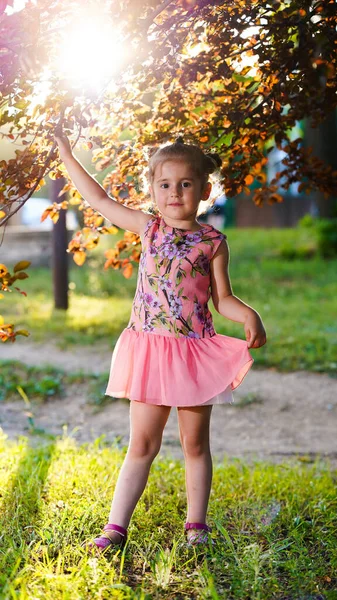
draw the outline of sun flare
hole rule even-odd
[[[73,88],[81,86],[94,89],[104,84],[105,80],[110,77],[120,69],[125,55],[125,51],[119,38],[118,31],[112,28],[111,23],[90,17],[84,17],[67,30],[55,60],[55,70],[70,81]]]

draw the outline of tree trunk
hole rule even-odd
[[[61,208],[59,215],[59,220],[53,226],[53,247],[52,262],[53,274],[54,296],[54,308],[68,310],[68,255],[66,251],[68,244],[66,222],[66,210]],[[51,180],[51,201],[59,203],[65,198],[62,196],[58,198],[58,194],[65,185],[65,178],[60,178],[55,180]]]
[[[313,147],[313,154],[322,160],[328,165],[332,166],[334,170],[337,170],[337,111],[335,110],[329,114],[325,120],[316,128],[311,128],[309,119],[305,120],[304,141],[304,147]],[[336,211],[337,199],[332,196],[324,199],[324,194],[318,190],[314,190],[311,194],[317,206],[319,217],[330,219],[337,216]]]

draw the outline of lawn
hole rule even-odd
[[[106,599],[230,599],[249,600],[280,599],[337,599],[337,524],[336,473],[327,463],[317,462],[311,465],[286,463],[275,465],[257,461],[249,466],[237,458],[214,463],[214,478],[208,516],[214,542],[203,554],[184,547],[183,525],[186,507],[183,464],[178,461],[158,456],[153,463],[147,488],[138,504],[129,528],[129,539],[125,549],[100,558],[92,557],[80,545],[99,533],[106,520],[118,471],[126,450],[106,445],[103,438],[79,447],[67,436],[35,448],[24,438],[11,443],[4,435],[0,440],[1,541],[0,562],[0,587],[3,599],[28,598],[49,600]]]
[[[208,516],[214,543],[203,554],[184,547],[183,525],[186,511],[183,462],[158,455],[152,466],[148,485],[137,507],[129,528],[129,541],[124,551],[98,558],[89,555],[81,544],[99,533],[106,521],[117,476],[126,451],[116,438],[115,445],[107,444],[103,436],[91,444],[79,445],[65,433],[62,438],[44,435],[36,431],[32,415],[29,423],[36,436],[10,441],[0,432],[0,517],[1,521],[0,554],[0,599],[93,600],[117,599],[288,600],[337,600],[337,521],[336,472],[329,463],[317,460],[312,464],[300,461],[275,464],[255,460],[251,465],[239,459],[214,460],[214,476]],[[307,369],[335,374],[337,363],[336,309],[337,287],[337,260],[325,261],[317,256],[288,261],[281,256],[281,248],[313,247],[307,230],[231,230],[227,232],[231,252],[230,273],[234,294],[261,313],[269,340],[264,347],[251,351],[257,365],[284,370]],[[5,294],[0,307],[7,320],[30,330],[30,341],[53,341],[61,347],[74,348],[104,342],[113,347],[121,331],[128,322],[137,279],[137,269],[128,281],[116,270],[103,271],[104,249],[116,241],[106,237],[81,268],[70,262],[70,309],[66,312],[53,309],[51,270],[28,268],[30,277],[19,284],[29,295]],[[50,367],[30,367],[14,361],[1,361],[0,400],[4,401],[21,387],[31,400],[62,394],[63,387],[75,381],[88,381],[92,396],[100,406],[107,375],[64,373]],[[217,314],[210,303],[218,333],[244,338],[244,327]]]
[[[314,248],[315,244],[310,231],[304,228],[290,229],[233,229],[226,230],[230,250],[230,275],[234,294],[258,311],[264,322],[267,334],[267,343],[263,348],[250,350],[257,366],[271,367],[284,371],[304,369],[335,374],[337,366],[337,260],[324,260],[316,254],[311,258],[287,260],[282,257],[281,248]],[[69,311],[55,310],[53,304],[53,287],[51,270],[43,268],[28,268],[29,278],[21,283],[21,287],[29,296],[25,297],[17,293],[6,294],[1,303],[1,311],[7,321],[29,330],[31,341],[53,340],[62,347],[73,347],[79,345],[91,345],[96,342],[107,342],[112,349],[123,328],[128,324],[137,278],[137,265],[131,278],[126,280],[120,271],[102,269],[105,261],[103,251],[123,236],[121,231],[116,237],[103,236],[98,247],[89,254],[87,262],[80,268],[71,259],[69,277]],[[210,299],[216,332],[245,339],[243,325],[226,319],[216,312]]]

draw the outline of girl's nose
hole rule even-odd
[[[182,187],[179,185],[177,186],[172,188],[171,196],[174,197],[180,196],[182,191]]]

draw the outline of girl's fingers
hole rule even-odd
[[[55,127],[54,134],[54,135],[58,137],[62,137],[63,135],[63,131],[62,126],[63,125],[59,124]]]

